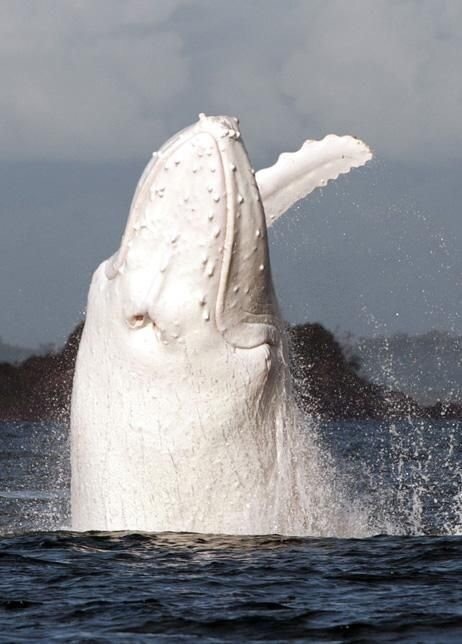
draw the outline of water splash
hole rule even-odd
[[[379,422],[367,421],[341,424],[331,423],[320,427],[326,449],[330,451],[335,459],[337,475],[344,480],[349,491],[362,499],[368,513],[368,523],[372,532],[398,535],[455,534],[460,533],[461,517],[461,491],[462,423],[408,419],[397,422]]]
[[[286,534],[362,538],[380,533],[399,535],[458,534],[462,533],[462,422],[407,420],[396,422],[322,422],[309,414],[304,416],[294,432],[281,437],[278,479],[280,503],[286,503],[285,489],[290,485],[294,491],[291,504],[285,506],[286,523],[283,527]],[[39,530],[52,530],[69,527],[69,444],[65,425],[23,424],[0,424],[2,447],[0,459],[0,532]]]
[[[55,530],[69,525],[69,485],[70,481],[68,432],[66,426],[56,423],[0,423],[0,533],[36,530]]]

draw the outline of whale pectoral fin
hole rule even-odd
[[[261,170],[256,173],[256,179],[263,203],[266,216],[266,226],[270,226],[285,212],[298,201],[306,196],[318,187],[325,186],[328,181],[336,178],[341,174],[347,173],[353,168],[362,166],[372,158],[372,152],[364,142],[351,136],[338,136],[330,134],[320,141],[306,140],[298,151],[291,153],[284,153],[280,155],[278,160],[273,166]]]

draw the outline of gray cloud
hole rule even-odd
[[[360,333],[400,330],[419,331],[436,326],[462,332],[460,200],[462,74],[458,71],[462,55],[462,2],[438,0],[260,0],[227,2],[207,0],[83,0],[0,0],[0,186],[1,202],[0,253],[0,333],[7,339],[28,344],[64,337],[82,315],[90,274],[97,264],[116,249],[136,180],[151,152],[173,133],[193,121],[198,112],[239,114],[247,146],[256,168],[272,163],[279,152],[296,149],[305,138],[319,138],[330,132],[357,134],[374,147],[378,161],[314,195],[278,224],[271,235],[274,273],[283,307],[291,320],[312,319]]]
[[[428,161],[434,158],[460,158],[462,131],[458,123],[462,94],[462,77],[460,73],[462,5],[454,1],[432,0],[355,0],[293,1],[284,6],[273,0],[233,3],[202,0],[79,2],[4,0],[0,4],[0,52],[2,83],[0,132],[3,158],[125,159],[147,153],[174,130],[193,120],[196,110],[238,112],[248,133],[249,147],[269,153],[288,145],[293,146],[308,136],[317,137],[330,131],[353,132],[367,139],[383,157]]]
[[[347,3],[339,1],[323,3],[303,45],[296,47],[287,60],[283,73],[284,88],[294,99],[297,112],[306,117],[308,105],[319,126],[327,122],[336,129],[352,129],[372,143],[381,157],[430,161],[456,156],[460,158],[462,132],[458,124],[458,107],[462,99],[462,78],[460,74],[460,62],[462,55],[462,42],[459,36],[462,19],[462,4],[453,2],[418,1],[398,2],[382,1],[368,2],[354,0]],[[301,10],[300,21],[307,18],[306,5]],[[304,76],[306,83],[299,83]]]
[[[161,139],[165,134],[165,115],[174,99],[185,89],[188,72],[188,60],[182,49],[181,37],[165,24],[172,13],[183,2],[125,2],[118,0],[107,2],[61,2],[57,0],[44,0],[39,2],[0,2],[0,54],[2,83],[0,133],[3,142],[1,152],[3,159],[114,159],[138,156],[146,147],[146,139]]]

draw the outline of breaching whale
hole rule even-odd
[[[372,158],[367,145],[352,137],[329,136],[319,142],[307,141],[298,152],[282,155],[274,166],[254,174],[242,141],[237,118],[200,116],[199,121],[170,139],[151,159],[138,183],[119,250],[95,270],[90,287],[85,324],[76,364],[71,407],[71,501],[72,529],[82,530],[186,531],[241,534],[301,534],[309,522],[309,508],[304,501],[302,461],[297,440],[299,422],[291,391],[285,335],[272,282],[266,228],[306,193]]]

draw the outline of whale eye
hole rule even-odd
[[[135,329],[135,328],[139,328],[145,325],[147,320],[147,316],[143,314],[137,314],[128,318],[128,323],[129,327]]]

